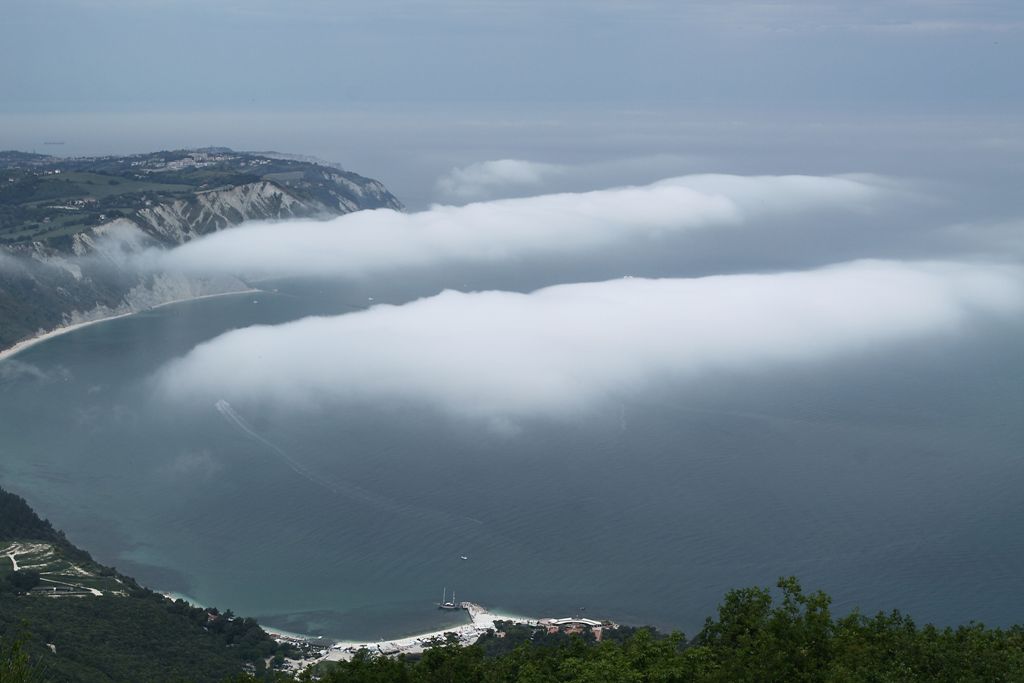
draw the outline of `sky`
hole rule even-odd
[[[443,181],[459,168],[507,159],[586,168],[563,178],[564,190],[596,189],[694,172],[832,174],[863,171],[904,174],[954,165],[1021,170],[1023,84],[1017,71],[1024,58],[1024,6],[1014,0],[892,0],[880,1],[660,0],[379,0],[372,2],[313,0],[5,0],[0,37],[0,147],[77,154],[124,153],[207,145],[313,154],[382,180],[412,208],[493,196],[452,194]]]
[[[831,0],[701,0],[686,2],[656,0],[380,0],[369,2],[234,0],[6,0],[1,57],[6,109],[63,112],[147,109],[259,109],[348,106],[363,103],[485,103],[588,104],[625,107],[692,106],[717,109],[755,106],[761,113],[806,108],[868,112],[1009,112],[1023,103],[1015,66],[1021,62],[1024,8],[1012,0],[897,0],[854,2]]]

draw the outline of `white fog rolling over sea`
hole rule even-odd
[[[666,179],[650,185],[479,202],[461,206],[436,205],[427,210],[407,214],[388,210],[362,211],[330,220],[250,224],[204,237],[171,250],[151,252],[140,262],[154,268],[250,276],[290,276],[355,277],[380,271],[414,267],[440,267],[454,263],[493,263],[546,255],[581,256],[589,250],[639,244],[659,236],[749,225],[760,219],[797,217],[801,214],[829,210],[865,214],[905,192],[900,182],[879,176],[855,175],[838,177],[697,175]]]
[[[77,545],[153,589],[171,591],[293,633],[367,642],[452,627],[461,615],[436,608],[443,589],[499,613],[588,617],[697,635],[731,589],[772,585],[783,576],[832,595],[832,616],[899,611],[917,624],[1011,626],[1024,618],[1024,200],[1024,0],[379,0],[370,3],[315,0],[49,0],[2,3],[0,34],[0,331],[16,345],[0,352],[0,486],[19,495]],[[55,663],[96,653],[55,632],[28,644]],[[90,608],[86,597],[43,601],[58,610]],[[9,593],[0,556],[0,603],[22,598]],[[55,611],[56,625],[77,628],[83,620]],[[158,657],[146,641],[135,662]]]
[[[1024,218],[999,223],[969,223],[947,226],[943,231],[943,237],[958,248],[967,252],[985,255],[990,258],[1020,263],[1024,260]]]
[[[551,179],[566,174],[569,168],[563,165],[515,159],[501,159],[475,163],[461,168],[455,168],[437,181],[437,189],[444,196],[460,200],[475,200],[513,188],[535,189],[540,186],[547,185]]]
[[[639,397],[646,388],[719,372],[754,372],[780,364],[840,360],[845,354],[873,353],[904,341],[927,342],[929,338],[953,334],[972,324],[1019,315],[1024,308],[1024,272],[1020,268],[975,264],[862,261],[805,272],[654,280],[627,278],[607,282],[559,285],[529,293],[451,291],[400,306],[383,305],[337,317],[312,317],[274,327],[256,326],[230,332],[204,343],[160,371],[157,380],[163,395],[187,404],[218,399],[276,404],[281,407],[315,406],[328,399],[362,403],[412,403],[437,407],[457,416],[499,418],[571,416],[610,399]]]
[[[851,233],[864,251],[887,253],[888,228],[937,201],[919,182],[868,174],[833,176],[747,176],[704,174],[671,178],[648,185],[483,201],[460,206],[439,205],[408,214],[385,210],[355,213],[332,220],[251,224],[209,235],[167,252],[147,252],[139,261],[147,266],[199,273],[371,283],[417,270],[432,273],[447,291],[415,300],[409,296],[359,312],[232,331],[203,343],[156,374],[161,396],[185,403],[223,399],[295,409],[315,407],[323,399],[364,404],[410,403],[437,407],[449,415],[485,418],[500,428],[524,417],[566,418],[623,397],[635,397],[652,388],[725,372],[751,372],[788,363],[839,363],[845,358],[963,333],[967,323],[1006,318],[1021,311],[1022,269],[997,254],[1012,226],[982,232],[965,226],[910,230],[918,241],[900,258],[850,260],[808,268],[800,251]],[[621,250],[633,250],[642,274],[656,258],[679,259],[668,277],[627,277],[604,281],[577,281],[539,289],[529,286],[533,264],[556,257],[562,269],[586,260],[600,261]],[[504,160],[458,169],[447,178],[449,194],[466,197],[508,186],[537,186],[569,172],[567,167]],[[521,274],[514,291],[467,291],[455,274],[468,264]],[[737,272],[724,264],[741,251],[753,251],[757,267]],[[701,236],[711,240],[688,266],[685,256]]]

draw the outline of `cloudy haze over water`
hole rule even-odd
[[[219,400],[297,409],[336,401],[384,406],[411,404],[433,406],[455,418],[482,418],[500,431],[514,433],[518,418],[579,416],[610,401],[720,373],[751,372],[793,363],[841,362],[852,355],[883,354],[905,342],[926,343],[1020,315],[1024,301],[1024,276],[1019,257],[1020,224],[938,226],[902,246],[910,253],[900,260],[859,260],[796,271],[771,266],[770,248],[752,273],[726,274],[729,253],[749,241],[796,253],[803,241],[824,243],[827,255],[835,220],[869,251],[893,249],[871,231],[891,213],[936,204],[923,184],[862,173],[843,177],[692,175],[643,186],[488,201],[408,213],[385,210],[355,213],[325,222],[303,221],[247,225],[210,235],[167,252],[148,252],[142,261],[161,269],[260,277],[314,277],[327,281],[366,280],[416,269],[448,273],[448,287],[458,287],[451,266],[479,263],[528,275],[533,262],[555,255],[563,266],[583,259],[600,260],[628,245],[644,262],[663,252],[680,255],[673,278],[626,277],[600,282],[574,282],[532,291],[449,291],[397,305],[368,305],[370,310],[331,317],[313,317],[274,327],[252,327],[225,333],[165,366],[155,377],[159,396],[188,405]],[[504,162],[474,167],[451,182],[485,185],[542,183],[543,176],[565,171]],[[689,238],[709,233],[720,238],[706,254],[709,277],[685,277]],[[937,249],[954,260],[926,260]]]
[[[352,277],[405,267],[434,267],[461,262],[501,263],[539,254],[558,254],[570,259],[600,248],[648,242],[660,235],[745,225],[777,215],[792,220],[804,213],[828,209],[864,214],[901,192],[898,181],[875,176],[823,177],[802,176],[756,177],[701,175],[667,179],[650,185],[474,203],[461,207],[437,205],[423,212],[403,213],[385,209],[352,213],[327,221],[291,221],[245,226],[212,234],[168,251],[151,251],[152,266],[203,273],[218,272],[241,276],[274,277]]]
[[[654,280],[626,278],[609,282],[561,285],[526,294],[499,292],[463,293],[451,291],[401,306],[384,305],[342,316],[309,318],[276,327],[253,327],[232,331],[200,346],[162,370],[157,380],[164,394],[187,403],[224,398],[291,407],[317,405],[326,400],[434,405],[452,414],[503,420],[524,416],[563,416],[576,414],[611,398],[639,395],[653,385],[724,371],[756,370],[781,363],[817,361],[855,352],[869,352],[893,343],[951,334],[991,316],[1011,317],[1024,311],[1024,272],[1020,268],[938,263],[867,262],[850,263],[810,272]]]

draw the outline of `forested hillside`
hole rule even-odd
[[[62,539],[49,522],[40,518],[31,508],[23,498],[0,488],[0,541],[27,539],[45,541],[58,541]]]
[[[296,652],[291,646],[280,645],[266,634],[253,619],[235,617],[229,612],[193,607],[181,601],[172,601],[137,584],[133,579],[94,562],[87,552],[75,547],[48,523],[37,516],[23,499],[0,488],[0,651],[8,664],[0,660],[0,683],[19,680],[11,671],[12,664],[26,659],[37,680],[94,682],[125,681],[218,681],[248,671],[262,676],[268,660]],[[53,593],[50,585],[60,587],[65,593]],[[48,577],[60,577],[46,583]]]

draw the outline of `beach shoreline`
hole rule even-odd
[[[277,640],[307,643],[319,649],[320,655],[298,660],[289,660],[285,668],[298,671],[321,662],[350,661],[360,650],[366,650],[375,655],[392,656],[401,654],[414,655],[421,654],[437,640],[444,640],[448,634],[454,635],[460,645],[467,646],[477,642],[481,636],[496,629],[495,622],[507,621],[519,624],[538,625],[540,620],[516,615],[493,612],[475,603],[463,602],[462,609],[469,613],[470,623],[392,639],[373,641],[338,640],[281,633],[270,627],[263,626],[265,631]]]
[[[260,628],[275,640],[312,648],[304,658],[286,660],[284,668],[296,673],[321,662],[349,661],[362,649],[375,655],[392,656],[400,654],[420,655],[437,640],[443,641],[449,633],[454,635],[461,646],[470,646],[490,631],[497,630],[496,621],[506,621],[518,624],[537,625],[542,622],[538,619],[491,611],[475,603],[463,602],[459,607],[469,614],[470,623],[452,626],[436,630],[374,641],[349,640],[295,632],[277,628],[260,623]],[[159,591],[161,595],[172,600],[181,599],[197,607],[203,607],[193,597],[177,592]]]
[[[171,300],[134,311],[116,314],[62,326],[36,335],[18,342],[7,348],[0,350],[0,363],[34,346],[59,336],[96,324],[110,321],[167,306],[186,302],[218,297],[246,294],[261,293],[265,290],[251,288],[243,290],[208,294]]]

